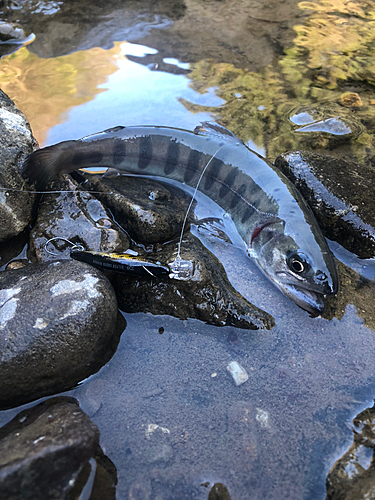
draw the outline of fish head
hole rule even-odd
[[[298,305],[313,315],[323,314],[324,309],[323,296],[337,293],[338,285],[337,273],[334,259],[323,236],[319,234],[319,242],[314,238],[308,238],[304,241],[298,243],[297,238],[285,233],[285,221],[277,221],[264,224],[251,240],[249,252],[262,270],[281,291]]]

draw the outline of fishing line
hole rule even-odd
[[[181,246],[184,232],[187,221],[188,216],[195,199],[200,183],[208,167],[212,161],[218,153],[224,146],[224,144],[222,144],[211,157],[202,171],[196,185],[190,202],[186,212],[182,226],[180,237],[177,247],[177,255],[175,260],[169,264],[172,271],[170,277],[175,279],[182,280],[190,279],[193,273],[193,266],[192,262],[181,259]]]
[[[77,192],[78,191],[66,190],[59,190],[53,191],[55,190],[47,191],[32,191],[22,189],[10,188],[0,187],[1,192],[2,191],[21,192],[31,194],[53,194],[68,193],[77,194]],[[105,192],[103,191],[87,191],[83,190],[78,192],[84,192],[96,194],[105,194]]]

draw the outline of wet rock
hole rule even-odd
[[[25,157],[35,149],[37,144],[31,133],[30,127],[25,117],[15,106],[13,102],[9,99],[7,95],[0,91],[0,157],[1,161],[0,172],[0,188],[9,188],[9,191],[0,189],[0,243],[8,240],[16,236],[24,230],[26,226],[30,223],[35,196],[29,186],[28,187],[19,172]],[[20,193],[16,190],[25,190]]]
[[[45,247],[47,241],[52,238],[58,237],[67,239],[75,244],[81,244],[86,249],[94,251],[111,252],[123,252],[129,248],[129,238],[113,221],[103,205],[91,194],[83,190],[69,176],[65,176],[48,185],[51,191],[62,191],[58,193],[45,195],[40,205],[36,222],[30,235],[30,248],[35,254],[38,262],[44,262],[61,258],[69,258],[68,243],[60,239],[50,243]],[[50,255],[48,251],[52,252],[56,255]]]
[[[316,218],[326,237],[339,243],[345,248],[363,259],[375,257],[375,207],[373,191],[369,186],[375,186],[375,169],[329,156],[306,151],[295,151],[282,154],[276,159],[275,164],[297,187],[312,209]]]
[[[0,274],[0,408],[7,408],[28,402],[44,396],[67,390],[97,371],[111,358],[116,349],[124,325],[117,322],[117,304],[114,292],[110,284],[101,272],[86,264],[70,261],[56,261],[48,264],[32,265],[18,270],[6,271]]]
[[[353,421],[353,443],[349,449],[334,465],[329,472],[326,480],[327,500],[371,499],[375,497],[375,468],[373,463],[375,444],[375,405],[363,411]]]
[[[61,500],[71,498],[70,494],[82,469],[97,452],[99,445],[99,431],[96,426],[79,407],[75,399],[62,397],[48,400],[32,408],[21,412],[10,422],[0,429],[0,497],[4,499],[20,500],[51,499]]]
[[[144,279],[112,273],[108,274],[115,289],[120,309],[126,312],[149,312],[153,314],[168,314],[182,319],[195,318],[216,326],[233,326],[246,329],[270,328],[274,327],[274,320],[270,315],[251,304],[232,287],[221,264],[215,256],[204,247],[196,237],[191,234],[186,234],[183,241],[181,258],[194,264],[194,275],[187,281],[149,277]],[[159,260],[163,263],[170,263],[176,259],[177,247],[176,241],[161,247],[154,255]]]
[[[95,195],[105,206],[109,208],[116,221],[120,225],[138,242],[153,243],[167,241],[180,234],[183,223],[191,198],[186,192],[175,186],[139,177],[124,176],[96,178],[92,176],[86,176],[85,188],[96,191]]]

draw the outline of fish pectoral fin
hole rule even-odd
[[[240,139],[233,133],[220,124],[213,122],[205,121],[194,129],[194,133],[198,135],[207,135],[212,137],[218,140],[230,141],[231,142],[241,143]]]

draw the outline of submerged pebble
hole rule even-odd
[[[227,369],[230,373],[231,374],[236,385],[238,386],[244,383],[249,379],[248,375],[246,371],[238,362],[234,361],[233,361],[228,364]]]

